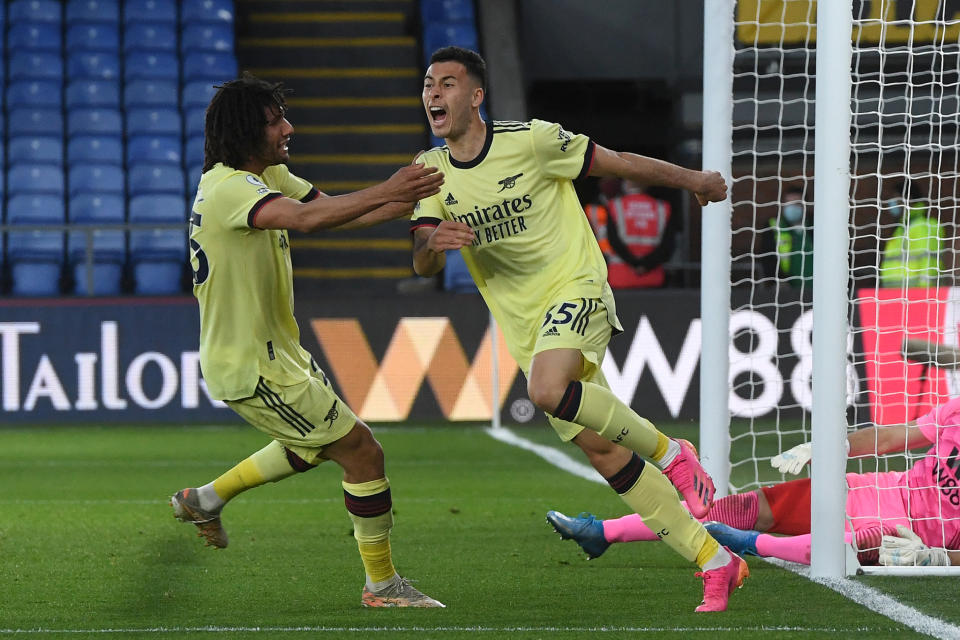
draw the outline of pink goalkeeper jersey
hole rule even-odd
[[[921,431],[934,445],[907,472],[889,472],[858,474],[847,473],[848,492],[847,512],[854,530],[860,530],[873,526],[882,526],[885,533],[894,533],[897,524],[909,525],[927,545],[960,550],[960,399],[953,399],[916,420]]]

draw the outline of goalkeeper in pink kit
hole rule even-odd
[[[847,435],[849,457],[878,455],[928,447],[927,454],[906,471],[847,473],[847,541],[855,540],[860,563],[894,566],[960,565],[960,399],[952,399],[909,424],[865,428]],[[755,491],[716,499],[704,520],[712,536],[735,552],[780,558],[805,564],[810,562],[810,521],[811,487],[809,477],[763,487]],[[587,513],[572,518],[551,510],[546,517],[563,539],[575,539],[591,559],[599,557],[611,543],[655,540],[659,539],[636,514],[602,521]],[[771,462],[780,472],[798,474],[811,458],[811,445],[805,442],[773,458]]]

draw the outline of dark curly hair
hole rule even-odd
[[[280,83],[271,83],[257,78],[245,71],[240,78],[215,86],[217,90],[205,113],[204,173],[219,162],[234,168],[239,168],[248,162],[250,157],[258,154],[265,141],[265,128],[267,124],[264,108],[270,108],[282,115],[286,112],[286,94],[291,92]]]

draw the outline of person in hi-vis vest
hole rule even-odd
[[[622,183],[622,195],[604,201],[604,205],[589,204],[585,209],[607,263],[609,284],[614,288],[631,288],[662,287],[665,282],[665,271],[662,265],[674,252],[678,218],[671,216],[671,208],[669,203],[646,194],[642,185],[625,179]]]
[[[937,285],[940,271],[940,255],[945,233],[938,220],[930,215],[929,206],[919,194],[916,184],[907,184],[905,189],[902,184],[896,191],[903,197],[889,199],[883,204],[900,222],[884,246],[880,272],[880,279],[882,287],[928,287]]]
[[[785,187],[781,198],[782,204],[777,215],[768,219],[768,232],[761,234],[762,239],[761,258],[767,277],[775,277],[780,285],[786,285],[804,292],[808,294],[812,293],[813,267],[813,235],[812,212],[808,210],[803,198],[802,187],[791,185]]]

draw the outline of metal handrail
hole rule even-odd
[[[93,275],[94,249],[94,234],[99,231],[138,231],[161,230],[188,230],[189,223],[151,223],[145,222],[141,223],[76,224],[0,224],[0,233],[15,232],[47,231],[56,232],[83,232],[85,236],[85,255],[86,289],[88,297],[92,297],[94,288]]]

